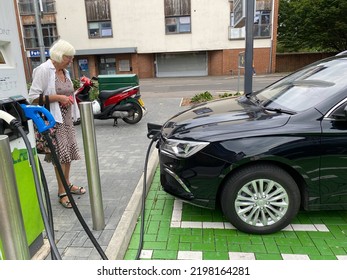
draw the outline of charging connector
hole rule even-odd
[[[16,120],[15,117],[14,117],[6,112],[2,110],[0,110],[0,119],[4,120],[7,124],[11,125],[12,122]]]

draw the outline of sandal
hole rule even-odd
[[[68,208],[72,208],[71,202],[68,200],[62,201],[62,198],[66,197],[68,195],[65,193],[61,193],[63,194],[58,194],[59,200],[59,202],[63,207]]]
[[[86,191],[84,187],[79,187],[75,186],[72,184],[70,184],[69,187],[71,194],[80,195],[82,195],[86,193]],[[73,190],[72,189],[73,187],[77,187],[77,189]]]

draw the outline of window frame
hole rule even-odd
[[[111,16],[110,7],[110,0],[102,0],[97,2],[92,0],[85,0],[85,6],[87,26],[88,38],[91,39],[113,38],[113,32]],[[99,13],[95,13],[95,11],[100,11]],[[94,25],[93,28],[90,26]],[[93,32],[91,31],[96,30]],[[97,5],[97,10],[96,8]]]
[[[33,0],[18,0],[18,4],[19,14],[22,15],[34,15],[35,13],[34,5]],[[43,10],[42,12],[43,14],[56,13],[56,1],[54,0],[42,0],[42,6]]]
[[[269,5],[270,2],[262,0],[256,0],[256,9],[254,15],[253,35],[254,39],[264,39],[272,37],[272,27],[273,23],[272,12],[273,14],[272,6]],[[229,40],[234,40],[245,39],[245,27],[238,28],[234,28],[233,2],[230,5],[230,17],[229,36]],[[262,21],[268,15],[269,22],[264,24]],[[255,21],[260,14],[258,22]],[[263,35],[264,31],[267,31],[267,33]]]
[[[36,30],[36,25],[24,25],[23,28],[23,38],[26,50],[27,49],[36,49],[39,47],[38,42],[38,38]],[[50,23],[52,24],[45,24],[41,25],[42,29],[44,44],[46,47],[50,47],[53,43],[55,41],[59,38],[57,30],[57,27],[55,23]],[[47,33],[49,35],[44,35]]]
[[[164,20],[165,27],[165,35],[178,34],[187,34],[191,33],[192,28],[191,17],[191,0],[164,0],[164,11],[165,21]],[[185,18],[189,23],[182,22]]]
[[[92,21],[94,22],[89,22],[87,23],[88,29],[88,35],[90,39],[94,39],[107,38],[113,37],[113,34],[112,25],[111,21]],[[95,30],[98,30],[98,35],[93,36],[90,31],[94,29]],[[103,29],[102,25],[108,23],[109,23],[110,27],[110,29],[106,29],[106,28]],[[105,30],[110,30],[110,35],[105,35],[103,36]],[[92,28],[89,26],[93,24],[97,24],[99,26],[96,28]]]

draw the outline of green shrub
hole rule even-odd
[[[205,91],[205,92],[194,95],[191,99],[191,102],[196,103],[200,102],[204,102],[209,101],[213,99],[213,97],[211,93],[207,91]]]
[[[97,99],[97,98],[99,94],[99,90],[98,83],[95,81],[93,81],[94,86],[92,87],[91,88],[89,92],[89,96],[90,100],[94,100]]]
[[[234,94],[225,92],[224,94],[219,94],[220,99],[221,98],[225,98],[233,96],[233,95]]]
[[[80,80],[78,79],[72,79],[72,83],[73,83],[74,90],[77,90],[80,86]]]

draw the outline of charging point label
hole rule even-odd
[[[7,75],[0,75],[0,93],[3,92],[13,91],[13,90],[17,89],[17,82],[15,78],[11,76],[14,76],[10,74],[5,74]]]

